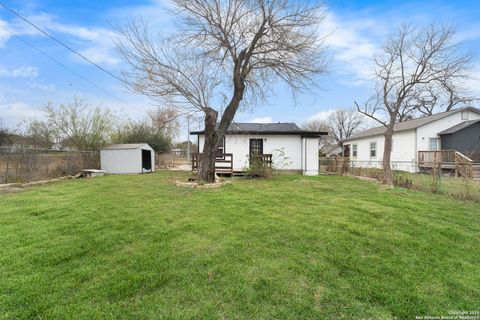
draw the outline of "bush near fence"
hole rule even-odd
[[[50,179],[77,174],[83,169],[99,169],[100,165],[99,152],[85,152],[63,151],[40,149],[6,148],[0,148],[0,183],[24,182]]]
[[[431,168],[427,170],[419,170],[418,164],[413,161],[392,161],[391,165],[394,172],[394,185],[397,186],[425,192],[429,192],[446,195],[461,199],[477,201],[480,201],[480,182],[467,177],[458,177],[454,169],[449,169],[441,168],[432,163]],[[330,174],[349,175],[372,178],[383,182],[383,171],[381,161],[356,161],[341,157],[332,157],[330,158],[320,158],[319,163],[320,171]],[[407,171],[407,167],[410,170],[415,172],[414,173]],[[480,164],[473,164],[479,167]]]

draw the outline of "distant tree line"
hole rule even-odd
[[[15,136],[22,138],[25,144],[37,148],[55,148],[85,151],[97,151],[103,146],[110,143],[147,143],[156,151],[160,153],[171,151],[173,137],[178,133],[179,125],[176,112],[172,109],[159,107],[149,111],[147,117],[142,120],[136,120],[126,119],[114,114],[109,108],[98,106],[94,107],[81,98],[75,97],[71,103],[58,105],[49,101],[41,110],[45,113],[44,120],[24,120]],[[7,143],[6,139],[13,134],[0,127],[0,145]]]

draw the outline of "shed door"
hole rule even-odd
[[[142,148],[142,166],[143,170],[148,170],[146,171],[152,170],[151,152],[150,150],[143,150]]]

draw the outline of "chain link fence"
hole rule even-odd
[[[100,166],[99,152],[64,151],[45,149],[22,148],[6,147],[0,147],[0,183],[28,182],[74,175],[87,168],[92,169],[98,169]]]
[[[429,162],[423,161],[419,163],[415,161],[392,161],[391,166],[394,172],[394,184],[398,186],[421,191],[447,195],[466,200],[480,201],[480,163],[472,163],[467,170],[462,167],[456,166],[452,163],[447,163]],[[350,160],[349,158],[335,157],[328,158],[320,158],[319,163],[320,173],[327,174],[350,175],[371,178],[379,181],[383,181],[383,175],[382,162],[373,160],[367,161]],[[470,173],[467,175],[461,175],[466,172]]]

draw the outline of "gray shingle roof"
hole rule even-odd
[[[144,143],[141,143],[137,144],[114,144],[108,145],[102,148],[102,150],[121,150],[136,149],[140,149],[146,146],[148,146],[148,144]]]
[[[314,134],[321,135],[326,135],[326,132],[313,132],[304,130],[299,127],[294,123],[231,123],[227,130],[227,134],[289,134],[310,135]],[[194,131],[190,134],[202,134],[205,132],[203,131]]]
[[[466,121],[451,127],[437,134],[440,135],[449,134],[454,133],[458,131],[468,127],[472,125],[480,122],[480,119],[476,120],[468,121]]]
[[[467,107],[465,108],[457,109],[445,112],[440,113],[433,115],[398,123],[395,124],[394,129],[395,132],[412,130],[422,126],[441,119],[458,112],[463,111],[470,111],[475,112],[480,114],[480,110],[472,107]],[[343,140],[346,142],[360,138],[384,134],[386,130],[385,126],[381,126],[369,129],[368,129]]]

